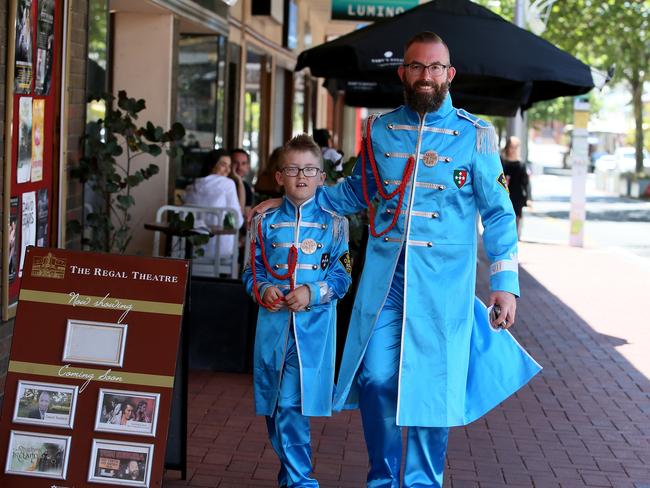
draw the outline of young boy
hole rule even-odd
[[[317,187],[323,184],[324,176],[321,150],[311,137],[303,134],[293,138],[284,145],[275,179],[286,190],[282,205],[256,217],[251,226],[251,258],[242,276],[247,290],[260,305],[254,351],[254,385],[256,414],[265,415],[271,443],[281,462],[278,480],[280,487],[319,487],[317,481],[309,476],[312,470],[309,422],[309,416],[330,416],[334,381],[336,303],[345,293],[351,283],[347,220],[317,206],[314,197]]]

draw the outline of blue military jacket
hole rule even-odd
[[[257,236],[258,222],[262,224],[263,243],[269,265],[279,274],[287,273],[289,249],[293,243],[299,251],[295,275],[295,287],[305,285],[309,287],[311,299],[307,310],[293,313],[286,308],[274,313],[260,306],[257,324],[254,351],[254,389],[256,414],[272,416],[277,402],[289,334],[294,334],[299,361],[302,414],[309,416],[331,415],[333,393],[336,338],[336,303],[346,292],[351,282],[348,243],[347,219],[319,208],[313,198],[297,207],[286,197],[281,206],[255,218],[251,230],[255,235],[256,284],[261,298],[269,286],[277,286],[286,294],[290,289],[289,280],[277,280],[264,266],[261,254],[261,244]],[[243,274],[243,281],[249,294],[253,294],[253,275],[249,262]]]
[[[401,250],[405,247],[404,307],[398,387],[397,424],[410,426],[450,426],[467,424],[492,408],[527,382],[540,368],[515,342],[510,333],[475,334],[475,327],[485,327],[488,321],[475,319],[475,293],[478,213],[484,226],[483,241],[490,264],[491,290],[502,290],[518,295],[517,235],[514,215],[497,150],[494,129],[483,121],[453,106],[448,95],[441,108],[423,116],[404,106],[371,120],[372,151],[376,160],[381,184],[388,194],[401,184],[408,158],[412,155],[417,163],[406,186],[400,215],[394,228],[381,237],[370,236],[366,252],[366,262],[357,293],[343,356],[334,403],[334,409],[357,406],[356,376],[371,334],[388,293]],[[316,194],[320,205],[341,214],[350,214],[366,207],[362,191],[361,164],[357,163],[353,175],[335,187],[324,188]],[[399,199],[396,195],[388,200],[378,199],[375,222],[377,233],[387,228],[396,211]],[[378,192],[368,161],[366,167],[368,195],[372,199]],[[483,375],[498,374],[482,382]]]

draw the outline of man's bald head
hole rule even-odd
[[[411,38],[407,42],[404,47],[404,54],[405,56],[407,51],[414,43],[432,43],[439,44],[443,45],[447,53],[448,57],[447,63],[450,63],[450,53],[449,49],[447,45],[442,38],[435,33],[430,31],[422,31]]]

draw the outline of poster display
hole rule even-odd
[[[35,192],[27,192],[22,195],[21,222],[22,220],[21,235],[21,246],[20,257],[19,276],[22,276],[23,267],[26,250],[27,247],[35,245],[36,239],[36,196]]]
[[[32,147],[32,110],[33,106],[31,97],[21,97],[19,103],[19,121],[18,144],[18,156],[17,183],[24,183],[30,181],[31,175]]]
[[[36,39],[37,56],[35,86],[34,90],[36,95],[49,95],[52,76],[52,64],[54,44],[54,26],[55,4],[54,0],[39,0],[38,5],[39,12],[38,21],[38,29]]]
[[[20,207],[19,209],[20,202],[19,197],[13,197],[10,199],[9,228],[8,273],[8,279],[10,283],[16,279],[18,271],[19,256],[18,255],[18,224],[20,213]]]
[[[46,244],[46,240],[48,235],[49,213],[49,209],[48,188],[43,188],[38,190],[37,195],[37,215],[36,238],[36,245],[43,248]]]
[[[60,134],[67,122],[61,120],[61,96],[60,77],[62,72],[63,22],[68,14],[62,0],[13,0],[7,4],[8,22],[10,26],[7,50],[7,91],[4,135],[5,144],[4,189],[3,210],[6,217],[0,233],[3,237],[0,291],[2,299],[2,320],[8,320],[15,316],[21,277],[21,265],[25,249],[30,245],[45,246],[56,245],[55,237],[59,228],[59,189],[56,176],[59,172],[61,150],[68,140]]]
[[[189,265],[185,260],[128,256],[28,247],[25,254],[19,301],[0,420],[0,459],[5,461],[5,471],[0,473],[0,485],[15,488],[34,488],[34,477],[49,478],[48,486],[87,486],[98,484],[148,487],[161,486],[181,324]],[[156,352],[151,355],[152,337],[156,338]]]
[[[14,78],[14,92],[23,94],[31,92],[33,69],[32,22],[32,0],[17,0],[16,23],[15,59]]]
[[[32,107],[32,128],[31,133],[32,137],[31,146],[31,168],[30,179],[33,183],[43,180],[43,159],[44,135],[45,99],[34,99]]]

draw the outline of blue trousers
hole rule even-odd
[[[397,394],[401,344],[403,304],[404,258],[402,254],[395,274],[388,297],[373,331],[360,368],[358,379],[361,415],[370,464],[367,480],[367,488],[399,488],[402,456],[402,428],[396,424]],[[442,487],[448,435],[448,428],[419,427],[408,427],[404,478],[402,487],[409,488]]]
[[[301,402],[300,377],[299,362],[294,337],[290,334],[280,387],[279,397],[274,415],[265,417],[269,438],[273,448],[279,458],[281,465],[278,475],[278,484],[282,487],[306,487],[311,488],[319,486],[316,480],[310,477],[312,471],[309,418],[301,414]]]

